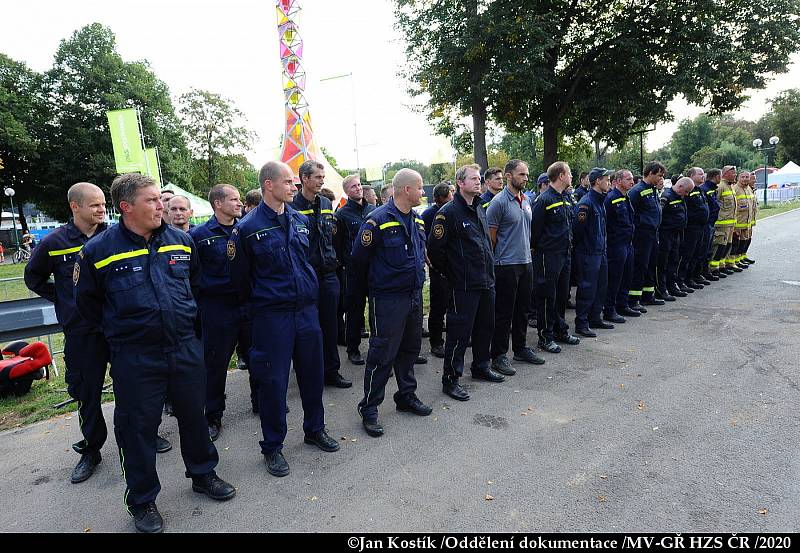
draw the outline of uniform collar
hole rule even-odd
[[[315,195],[314,201],[310,201],[301,194],[303,193],[299,191],[295,197],[295,201],[304,207],[316,207],[321,204],[320,195]]]
[[[348,205],[362,212],[364,208],[368,205],[364,199],[362,198],[361,202],[358,202],[350,198],[349,197],[345,205]]]
[[[124,223],[124,216],[120,216],[119,222],[119,226],[121,230],[128,238],[137,243],[147,243],[143,236],[139,235],[128,228]],[[152,231],[151,241],[157,239],[169,226],[162,220],[160,226]]]
[[[209,219],[206,224],[209,230],[216,229],[220,231],[224,231],[223,227],[216,217],[216,215],[212,215]],[[233,226],[240,220],[235,218],[234,218]]]
[[[473,205],[468,204],[466,200],[461,193],[457,191],[453,196],[453,201],[461,205],[466,208],[472,209],[474,210],[480,202],[480,196],[476,196],[473,200]]]
[[[69,222],[65,225],[68,237],[70,240],[74,240],[78,239],[82,237],[86,237],[78,227],[74,223],[74,218],[70,218]],[[97,228],[93,236],[105,230],[107,226],[105,223],[101,223]]]

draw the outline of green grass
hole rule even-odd
[[[0,301],[6,301],[26,298],[34,296],[26,287],[22,279],[9,282],[4,282],[0,283]],[[18,264],[14,265],[7,261],[5,264],[0,265],[0,279],[11,278],[22,278],[24,271],[25,264]]]
[[[768,203],[766,207],[759,207],[759,210],[757,214],[757,220],[766,217],[786,212],[795,209],[800,208],[800,199],[787,202],[779,203]]]

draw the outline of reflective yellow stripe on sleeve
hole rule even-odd
[[[649,195],[653,193],[653,189],[651,188],[649,188],[642,191],[641,190],[640,196],[645,196]]]
[[[729,190],[725,190],[727,191],[723,191],[720,195],[720,197],[724,197],[729,195],[733,195],[734,194],[733,191]]]
[[[379,226],[379,229],[383,230],[383,229],[392,227],[397,226],[401,226],[399,222],[395,221],[389,221],[391,222],[384,223]]]
[[[110,256],[102,260],[95,263],[94,265],[97,270],[108,265],[116,261],[122,260],[145,255],[145,257],[149,253],[147,249],[140,249],[137,250],[121,253]]]
[[[683,200],[676,200],[669,202],[670,204],[671,205],[682,203]]]
[[[173,245],[169,245],[160,247],[156,252],[161,253],[172,251],[183,251],[187,253],[191,253],[191,247],[185,245],[179,244],[175,244]]]
[[[424,220],[418,218],[413,219],[418,223],[424,225]]]
[[[626,199],[625,197],[621,197],[616,199],[615,199],[610,203],[615,204],[616,204],[620,202],[626,201]]]
[[[735,224],[736,220],[734,219],[727,219],[725,220],[719,220],[715,222],[715,226],[725,226],[733,224]]]
[[[323,209],[319,212],[322,214],[332,214],[333,212],[333,210],[329,209]]]
[[[313,214],[313,209],[309,209],[307,210],[302,210],[298,211],[300,214],[307,215]]]
[[[56,256],[65,255],[77,252],[82,249],[83,245],[75,247],[58,250],[52,250],[48,252],[48,256]]]
[[[561,202],[557,202],[550,205],[546,207],[546,210],[550,210],[558,207],[564,205],[564,203],[562,200]]]

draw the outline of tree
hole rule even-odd
[[[439,119],[450,111],[465,112],[473,91],[465,86],[465,75],[482,75],[479,89],[490,118],[512,132],[542,127],[545,166],[557,160],[560,137],[586,133],[611,144],[622,144],[632,131],[643,130],[656,122],[669,120],[668,102],[681,93],[692,104],[708,106],[712,113],[723,113],[737,108],[746,98],[746,89],[764,88],[767,73],[785,72],[789,57],[800,42],[800,0],[774,0],[768,9],[750,0],[612,0],[605,2],[580,2],[573,0],[481,0],[474,11],[454,1],[395,0],[399,9],[418,11],[416,16],[397,17],[407,39],[412,78],[417,91],[430,94],[426,106],[430,118]],[[473,128],[477,144],[481,128]],[[470,62],[487,70],[476,72]],[[477,18],[464,15],[478,13]]]
[[[775,135],[779,137],[780,141],[777,150],[777,157],[776,164],[782,165],[791,160],[800,162],[800,89],[790,89],[782,92],[771,100],[771,112],[768,118],[768,129],[756,137],[761,137],[766,145],[768,138]]]
[[[258,171],[247,159],[244,155],[236,154],[232,155],[217,156],[215,162],[216,178],[213,184],[222,183],[231,184],[237,188],[243,196],[250,190],[258,187]],[[193,160],[191,180],[194,184],[193,191],[204,198],[212,186],[207,185],[207,164],[205,160]]]
[[[256,135],[240,124],[245,120],[242,112],[236,108],[232,101],[213,92],[194,89],[180,97],[180,113],[187,142],[194,161],[205,165],[201,180],[193,180],[196,190],[208,190],[214,185],[220,182],[223,158],[234,156],[250,146]],[[199,174],[195,171],[196,179]]]
[[[184,180],[189,174],[189,159],[167,86],[153,74],[146,62],[125,62],[116,51],[116,38],[112,31],[97,22],[77,30],[68,40],[62,40],[56,53],[53,67],[45,73],[44,80],[48,101],[49,118],[40,141],[40,160],[38,164],[42,174],[38,176],[30,197],[43,211],[62,220],[70,215],[65,201],[67,188],[78,181],[91,181],[107,191],[116,173],[106,114],[109,110],[136,107],[140,109],[144,139],[148,147],[158,146],[164,180]]]

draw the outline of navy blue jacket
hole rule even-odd
[[[607,245],[609,248],[616,246],[628,245],[632,243],[634,228],[634,213],[627,196],[614,187],[606,196],[604,202],[606,213]]]
[[[575,217],[573,223],[574,252],[584,254],[602,254],[606,252],[606,213],[604,203],[605,196],[591,188],[581,199],[575,207],[574,212]]]
[[[698,186],[687,195],[685,200],[687,211],[687,226],[695,227],[706,226],[708,221],[709,213],[709,207],[705,195]]]
[[[193,240],[187,233],[163,223],[153,233],[149,241],[125,227],[124,215],[118,224],[109,228],[95,239],[89,241],[79,253],[73,278],[76,304],[82,316],[94,325],[100,325],[112,349],[120,349],[138,345],[162,348],[166,351],[175,350],[184,340],[200,336],[196,304],[193,291],[199,280],[199,263]]]
[[[700,187],[700,189],[704,195],[709,208],[709,214],[707,224],[712,225],[717,221],[720,208],[717,196],[717,186],[713,181],[706,180]]]
[[[428,238],[428,255],[434,268],[446,277],[451,287],[461,290],[494,290],[495,282],[493,249],[486,220],[485,209],[479,197],[474,198],[472,205],[467,204],[466,200],[460,193],[456,193],[453,200],[442,207],[434,219],[433,229]]]
[[[582,198],[590,191],[590,187],[585,187],[579,184],[575,189],[572,195],[574,200],[575,204],[579,203]]]
[[[488,204],[491,202],[495,195],[492,191],[488,189],[479,197],[482,203],[484,210],[488,208]]]
[[[687,224],[687,208],[683,198],[671,189],[665,188],[660,199],[662,210],[662,218],[660,230],[683,230]]]
[[[532,206],[531,239],[531,249],[535,252],[559,253],[569,251],[571,244],[572,234],[570,213],[572,206],[564,197],[552,187],[548,187],[544,192],[537,197]]]
[[[335,223],[331,201],[327,198],[317,195],[313,203],[308,201],[299,191],[290,205],[308,219],[309,241],[309,261],[311,265],[319,274],[323,274],[335,271],[337,267],[337,257],[333,242],[333,230]]]
[[[190,229],[189,234],[192,238],[197,248],[197,254],[200,264],[200,276],[198,294],[198,300],[207,297],[227,297],[234,299],[239,295],[232,282],[230,272],[230,263],[226,252],[227,244],[230,238],[230,232],[219,223],[214,215],[208,221],[203,224]]]
[[[354,242],[358,235],[361,227],[369,214],[376,208],[362,199],[361,204],[349,198],[343,206],[336,210],[335,217],[334,238],[334,246],[340,266],[349,267],[350,263],[350,256]]]
[[[351,258],[355,290],[375,296],[410,293],[421,289],[425,279],[425,245],[424,222],[416,216],[413,210],[409,214],[412,218],[412,231],[409,235],[401,213],[395,205],[394,200],[390,199],[387,203],[371,212],[368,218],[360,229],[358,239],[354,241]]]
[[[435,217],[441,208],[438,204],[434,203],[427,208],[425,210],[422,214],[421,217],[424,223],[426,239],[430,237],[430,233],[433,223]]]
[[[89,240],[74,224],[73,220],[48,233],[33,251],[24,271],[25,284],[33,292],[55,304],[56,317],[65,334],[85,334],[102,332],[99,325],[93,324],[81,317],[75,306],[73,286],[73,272],[78,253]],[[95,238],[106,229],[106,224],[100,224],[91,239]],[[51,274],[54,278],[54,283],[48,282]]]
[[[295,311],[317,302],[319,286],[316,273],[308,260],[309,238],[308,219],[290,206],[285,206],[286,229],[281,225],[277,213],[262,201],[258,207],[249,212],[235,227],[227,247],[227,254],[231,262],[231,277],[242,301],[252,300],[253,310],[261,308],[273,311]]]
[[[644,230],[657,231],[661,223],[661,209],[659,201],[657,189],[642,180],[631,189],[628,193],[628,200],[633,208],[634,212],[634,221],[636,230]]]

